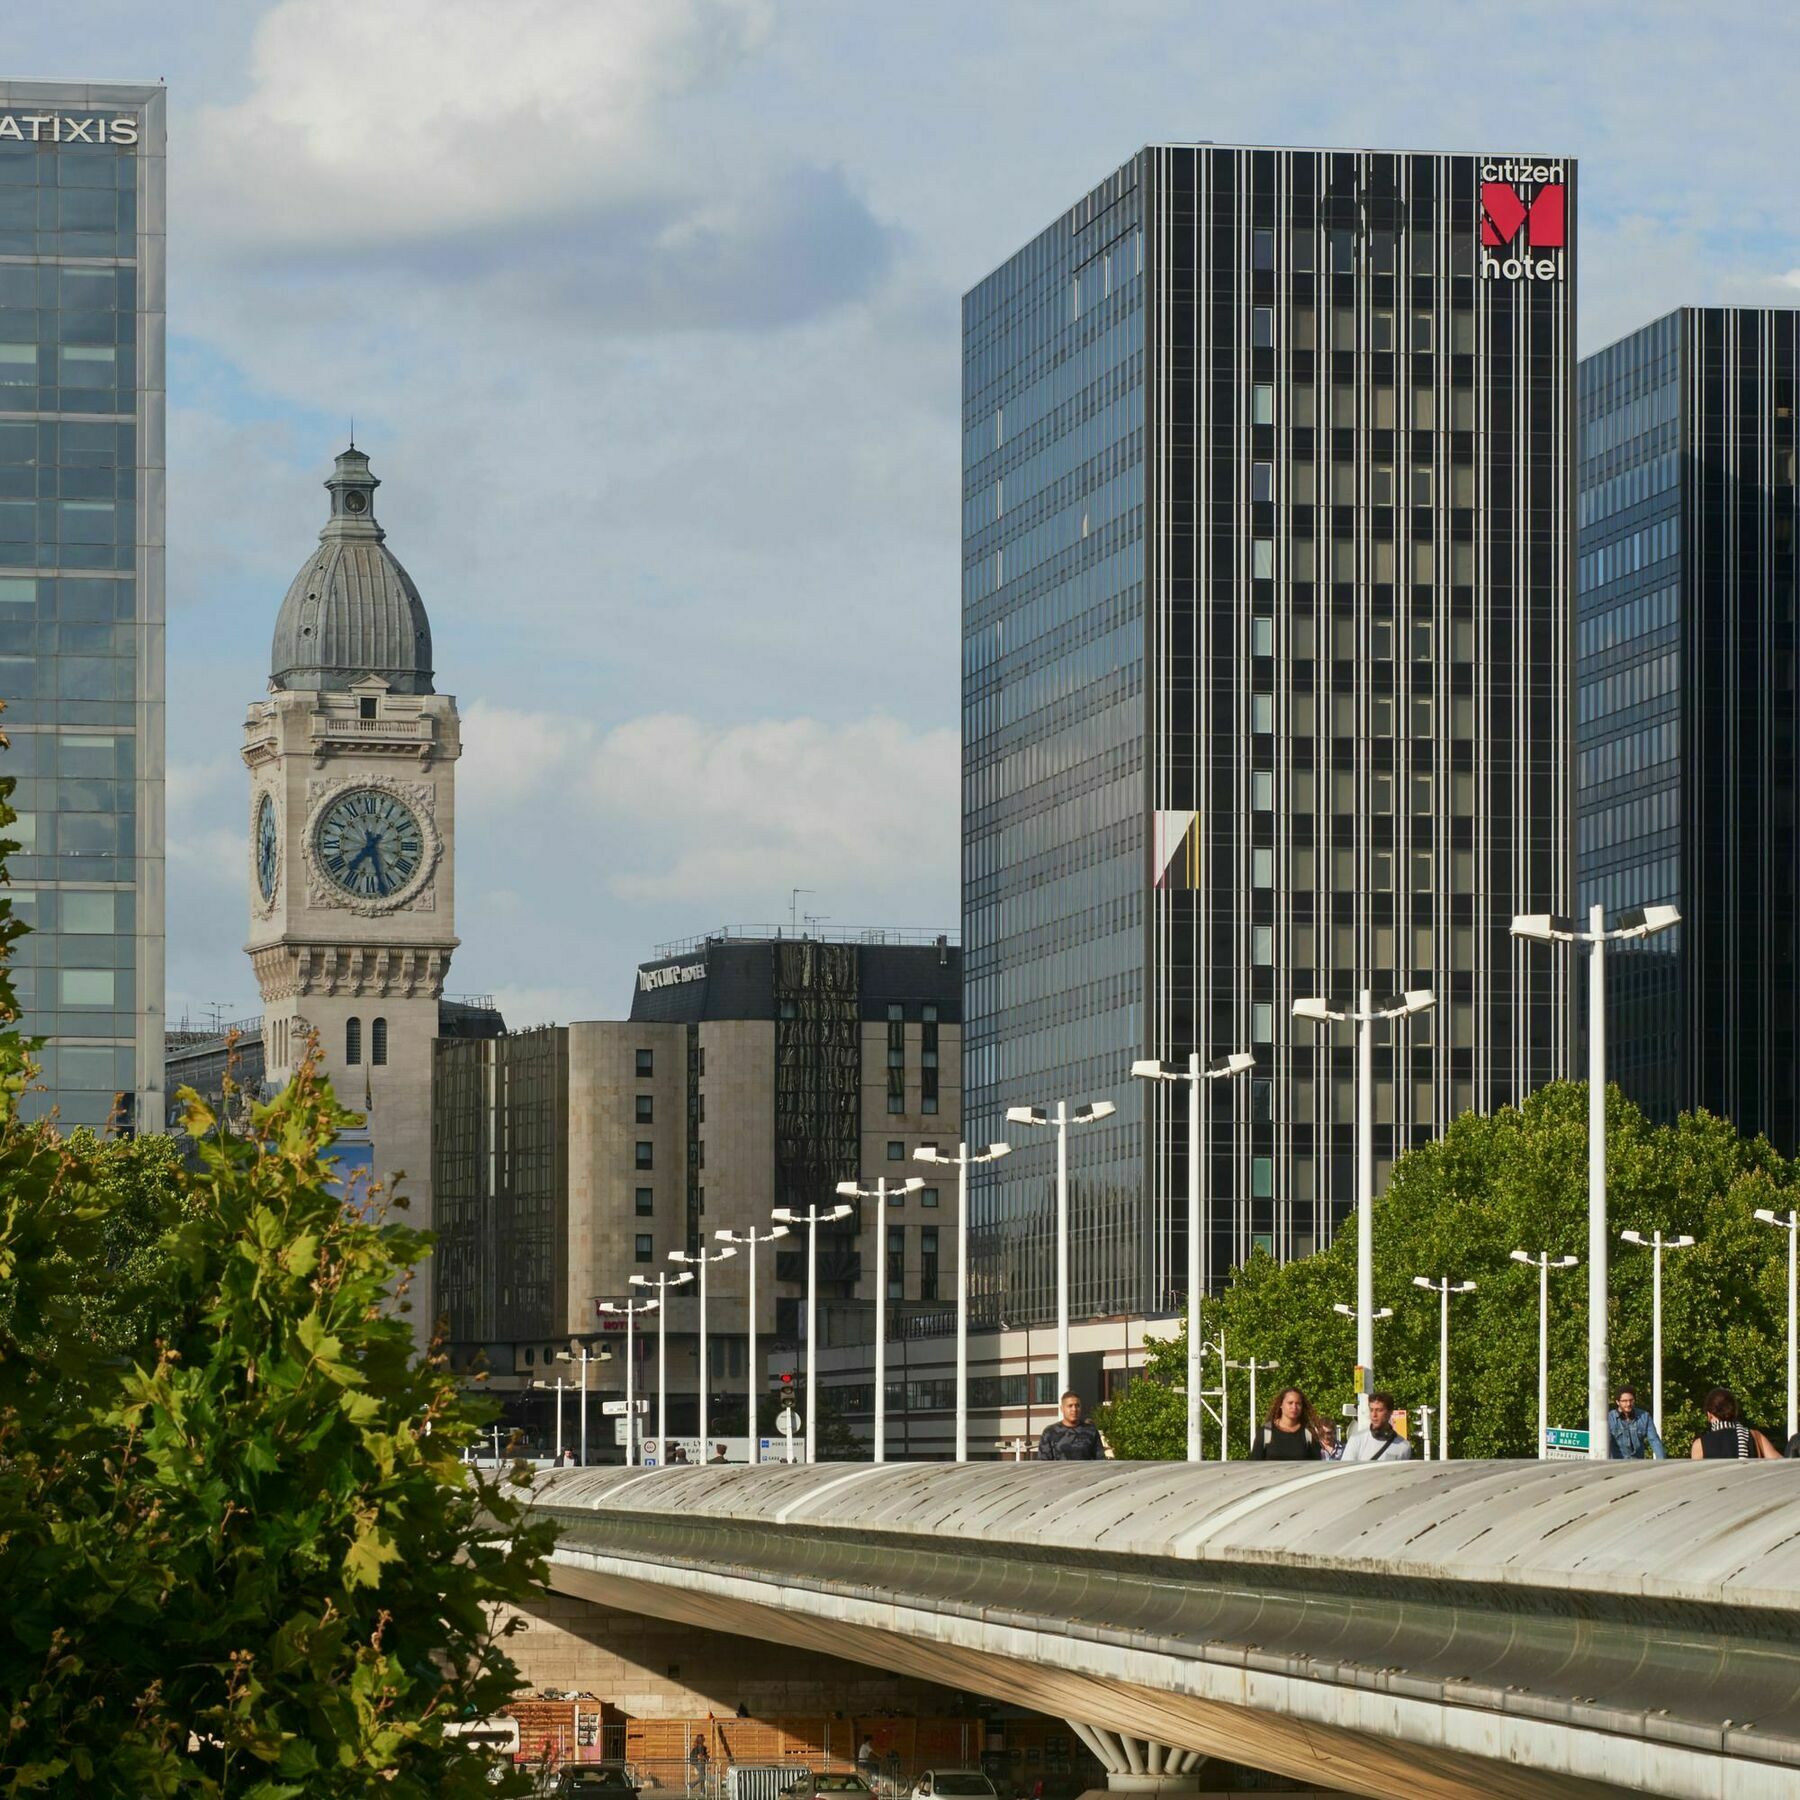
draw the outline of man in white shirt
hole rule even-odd
[[[1370,1396],[1368,1429],[1352,1434],[1345,1447],[1341,1459],[1345,1463],[1377,1462],[1401,1462],[1412,1458],[1412,1448],[1407,1439],[1400,1435],[1392,1423],[1394,1405],[1392,1396],[1385,1392],[1376,1392]]]

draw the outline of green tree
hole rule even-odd
[[[1537,1277],[1509,1259],[1512,1248],[1586,1257],[1586,1088],[1567,1082],[1542,1089],[1519,1108],[1458,1119],[1440,1139],[1401,1158],[1374,1215],[1376,1303],[1396,1316],[1376,1325],[1376,1379],[1405,1406],[1436,1405],[1439,1343],[1437,1299],[1410,1284],[1414,1275],[1476,1281],[1477,1292],[1452,1298],[1452,1450],[1458,1457],[1535,1455],[1537,1387]],[[1721,1380],[1736,1388],[1750,1418],[1776,1427],[1785,1407],[1785,1244],[1753,1218],[1755,1207],[1791,1205],[1796,1173],[1763,1139],[1744,1139],[1724,1120],[1700,1112],[1658,1129],[1615,1089],[1608,1096],[1611,1381],[1637,1383],[1648,1406],[1651,1330],[1650,1255],[1617,1242],[1623,1227],[1691,1233],[1698,1244],[1664,1259],[1665,1423],[1671,1449],[1679,1455],[1702,1422],[1697,1400]],[[1264,1409],[1282,1383],[1299,1384],[1329,1420],[1351,1399],[1355,1325],[1331,1309],[1355,1298],[1355,1217],[1322,1253],[1284,1266],[1257,1253],[1202,1310],[1205,1335],[1225,1334],[1229,1357],[1277,1361],[1280,1370],[1258,1384]],[[1185,1324],[1148,1356],[1145,1372],[1102,1418],[1117,1455],[1163,1457],[1185,1453]],[[1553,1423],[1586,1424],[1585,1266],[1552,1275],[1550,1408]],[[1247,1376],[1231,1374],[1232,1455],[1248,1451]],[[1218,1382],[1218,1362],[1208,1357],[1208,1386]]]
[[[498,1709],[517,1686],[488,1609],[526,1596],[539,1576],[549,1528],[525,1520],[518,1472],[494,1483],[459,1459],[491,1410],[468,1400],[440,1357],[415,1358],[397,1294],[428,1249],[428,1239],[367,1205],[345,1205],[327,1153],[348,1116],[308,1072],[255,1116],[249,1139],[219,1133],[191,1095],[188,1122],[200,1165],[191,1172],[160,1148],[111,1144],[19,1120],[19,1103],[33,1076],[8,973],[0,966],[0,1278],[0,1720],[0,1792],[10,1795],[487,1796],[487,1767],[443,1738],[446,1722]],[[0,894],[0,959],[21,930]]]

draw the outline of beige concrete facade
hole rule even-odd
[[[514,1395],[570,1372],[557,1353],[578,1339],[616,1352],[589,1370],[589,1450],[616,1455],[612,1421],[595,1404],[624,1397],[624,1322],[597,1307],[653,1297],[632,1281],[681,1273],[670,1252],[717,1254],[719,1231],[767,1236],[777,1207],[835,1206],[837,1181],[919,1178],[930,1187],[892,1206],[894,1296],[906,1300],[951,1299],[957,1195],[954,1174],[913,1160],[922,1143],[955,1152],[960,1127],[960,1037],[955,954],[940,944],[882,946],[866,991],[831,990],[831,1012],[810,1020],[782,982],[782,946],[749,941],[718,957],[710,992],[687,960],[669,980],[653,965],[639,979],[657,1007],[690,1016],[584,1022],[480,1045],[438,1044],[438,1173],[444,1189],[444,1266],[453,1355],[484,1358],[495,1391]],[[749,1249],[743,1245],[707,1270],[709,1424],[713,1437],[741,1435],[750,1383]],[[634,1325],[638,1395],[652,1402],[645,1435],[655,1433],[659,1339],[666,1341],[670,1436],[695,1434],[700,1388],[698,1279]],[[773,1345],[797,1346],[803,1330],[806,1236],[802,1228],[756,1249],[758,1364]],[[852,1227],[820,1234],[820,1302],[873,1302],[877,1243],[874,1205],[864,1202]],[[566,1178],[555,1175],[544,1145],[544,1071],[559,1089],[553,1108],[566,1145]],[[548,1449],[554,1397],[538,1391],[524,1401],[534,1438]],[[835,976],[856,946],[836,946]]]

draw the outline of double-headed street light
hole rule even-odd
[[[667,1294],[669,1289],[675,1288],[694,1280],[691,1270],[678,1273],[660,1272],[655,1278],[636,1274],[629,1278],[631,1285],[647,1289],[655,1288],[658,1298],[658,1435],[661,1465],[667,1467],[669,1461],[666,1406],[668,1393],[666,1344]]]
[[[757,1321],[757,1247],[788,1236],[788,1226],[778,1224],[769,1232],[759,1236],[753,1228],[742,1235],[723,1228],[715,1231],[714,1240],[746,1248],[748,1261],[748,1325],[747,1329],[748,1375],[748,1460],[752,1465],[760,1462],[760,1438],[757,1418],[758,1404],[765,1383],[758,1373],[756,1351]]]
[[[1538,1437],[1537,1454],[1540,1460],[1547,1458],[1548,1406],[1548,1272],[1552,1269],[1564,1269],[1575,1265],[1579,1259],[1571,1255],[1553,1258],[1546,1251],[1534,1255],[1522,1249],[1514,1249],[1510,1254],[1511,1259],[1526,1266],[1538,1268],[1539,1274]]]
[[[579,1363],[580,1377],[579,1428],[580,1462],[585,1467],[588,1459],[587,1405],[588,1389],[587,1369],[590,1361],[610,1360],[611,1352],[605,1349],[590,1355],[587,1340],[583,1338],[578,1340],[575,1355],[566,1350],[556,1352],[556,1361],[566,1363]]]
[[[1170,1082],[1184,1081],[1188,1084],[1187,1216],[1188,1288],[1187,1397],[1187,1461],[1197,1462],[1203,1459],[1201,1435],[1202,1401],[1201,1302],[1210,1285],[1210,1207],[1203,1210],[1201,1198],[1200,1097],[1203,1083],[1243,1074],[1254,1066],[1254,1056],[1242,1051],[1204,1063],[1197,1052],[1191,1053],[1185,1066],[1154,1059],[1134,1060],[1131,1071],[1136,1078]]]
[[[968,1381],[967,1334],[969,1296],[968,1263],[969,1222],[968,1172],[971,1166],[991,1162],[1010,1153],[1011,1145],[997,1141],[972,1152],[965,1141],[953,1158],[928,1145],[914,1150],[915,1159],[932,1165],[956,1165],[958,1177],[957,1246],[956,1385],[955,1461],[967,1462]]]
[[[874,1433],[873,1460],[877,1463],[885,1462],[886,1422],[886,1360],[887,1240],[886,1207],[890,1195],[902,1196],[920,1191],[925,1184],[921,1178],[908,1178],[891,1184],[882,1176],[871,1189],[863,1189],[854,1181],[839,1182],[835,1191],[840,1197],[852,1200],[869,1199],[874,1201],[877,1251],[874,1361]]]
[[[777,1222],[789,1226],[804,1224],[808,1231],[805,1332],[807,1385],[806,1414],[804,1423],[806,1462],[811,1465],[816,1459],[817,1381],[816,1338],[816,1260],[817,1228],[822,1223],[834,1223],[850,1215],[854,1209],[848,1205],[840,1205],[827,1209],[810,1208],[805,1214],[786,1207],[774,1209],[771,1216]]]
[[[634,1330],[635,1318],[660,1309],[661,1303],[658,1299],[640,1302],[597,1302],[597,1311],[605,1315],[623,1316],[626,1322],[626,1391],[625,1438],[627,1450],[626,1464],[629,1468],[637,1464],[638,1436],[635,1407],[635,1347]]]
[[[1070,1276],[1069,1209],[1067,1163],[1067,1137],[1069,1125],[1095,1123],[1113,1115],[1117,1109],[1112,1102],[1101,1100],[1070,1107],[1059,1099],[1053,1112],[1044,1106],[1011,1106],[1006,1112],[1008,1122],[1055,1127],[1057,1134],[1057,1181],[1058,1396],[1070,1389]]]
[[[668,1261],[699,1269],[699,1326],[698,1349],[699,1363],[698,1422],[702,1462],[709,1461],[711,1454],[709,1439],[709,1375],[707,1321],[707,1270],[710,1265],[725,1261],[737,1255],[735,1248],[727,1246],[709,1254],[703,1248],[697,1252],[673,1251],[668,1252]]]
[[[1800,1428],[1800,1390],[1797,1386],[1797,1314],[1800,1297],[1800,1239],[1800,1211],[1790,1210],[1785,1216],[1770,1209],[1759,1208],[1754,1212],[1757,1220],[1786,1230],[1788,1235],[1787,1384],[1787,1438],[1790,1443]]]
[[[1440,1460],[1449,1460],[1449,1297],[1453,1294],[1472,1292],[1477,1287],[1474,1281],[1453,1282],[1448,1276],[1436,1279],[1415,1275],[1413,1285],[1439,1294],[1441,1306],[1440,1342],[1439,1429]]]
[[[1355,1022],[1358,1029],[1358,1065],[1356,1107],[1358,1328],[1357,1335],[1357,1417],[1359,1430],[1368,1427],[1368,1396],[1374,1384],[1372,1230],[1373,1190],[1373,1027],[1378,1021],[1399,1019],[1428,1010],[1436,1004],[1431,989],[1410,990],[1377,999],[1365,988],[1357,1005],[1314,997],[1294,1000],[1292,1015],[1319,1023]]]
[[[1653,1249],[1653,1330],[1652,1415],[1659,1437],[1662,1431],[1663,1355],[1662,1311],[1662,1255],[1664,1250],[1692,1247],[1696,1240],[1690,1235],[1667,1237],[1657,1228],[1648,1237],[1629,1228],[1620,1233],[1622,1241]]]
[[[1645,938],[1680,923],[1678,908],[1667,905],[1632,908],[1620,913],[1613,929],[1605,927],[1603,906],[1593,904],[1585,931],[1565,917],[1547,914],[1518,914],[1511,924],[1512,936],[1553,943],[1585,943],[1590,947],[1589,1034],[1589,1346],[1588,1401],[1589,1460],[1605,1460],[1608,1456],[1609,1353],[1607,1308],[1609,1247],[1606,1214],[1604,950],[1608,942]]]

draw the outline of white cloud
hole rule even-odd
[[[679,903],[709,919],[741,918],[752,905],[769,910],[796,884],[873,901],[884,891],[931,899],[947,920],[956,908],[958,741],[950,729],[917,730],[887,715],[835,725],[807,718],[714,725],[673,713],[635,719],[604,733],[583,721],[475,703],[464,721],[464,757],[458,768],[461,830],[505,832],[552,796],[570,843],[598,857],[605,890],[625,902]]]
[[[228,226],[239,249],[357,244],[379,248],[443,234],[464,237],[556,217],[603,199],[646,198],[666,182],[658,169],[659,109],[754,50],[768,29],[769,0],[509,0],[503,7],[481,0],[281,0],[264,15],[252,43],[249,90],[240,101],[205,109],[196,121],[189,153],[202,170],[203,224]]]

